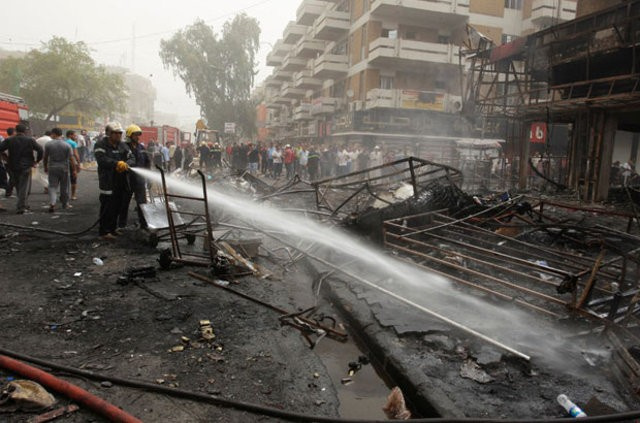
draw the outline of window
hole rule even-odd
[[[393,89],[394,78],[389,76],[381,76],[380,79],[380,88],[383,89],[389,89],[387,90]]]
[[[443,44],[450,44],[450,36],[446,35],[439,35],[438,38],[438,43]]]
[[[442,80],[436,80],[435,83],[435,87],[437,91],[441,91],[446,90],[447,86],[446,82]]]
[[[513,41],[517,39],[518,37],[517,35],[503,34],[502,35],[502,40],[501,38],[502,44],[505,44]]]
[[[397,39],[398,31],[396,30],[389,30],[388,33],[388,38],[393,39]]]
[[[522,10],[522,0],[505,0],[505,4],[504,7],[508,9],[511,9]]]
[[[413,31],[407,31],[405,34],[405,39],[410,40],[415,40],[416,38],[416,33]]]

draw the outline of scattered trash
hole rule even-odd
[[[407,410],[404,397],[399,387],[394,387],[388,397],[385,405],[382,409],[385,413],[388,419],[397,420],[407,420],[411,418],[411,414],[409,410]]]
[[[220,286],[228,286],[229,284],[229,282],[225,280],[217,279],[218,280],[214,280],[214,283]]]
[[[587,417],[586,413],[582,410],[574,403],[564,394],[560,394],[557,398],[557,402],[566,410],[568,414],[575,418],[580,417]]]
[[[70,405],[53,410],[39,415],[32,418],[27,421],[29,423],[43,423],[51,421],[59,417],[75,412],[79,410],[78,406],[74,404],[70,404]]]
[[[342,378],[341,381],[342,385],[344,385],[346,386],[352,383],[354,383],[353,382],[352,378],[348,377],[344,377],[346,378]]]
[[[349,362],[348,365],[349,368],[348,373],[349,376],[353,376],[357,371],[361,370],[362,366],[362,365],[366,365],[370,363],[370,362],[369,358],[363,355],[358,357],[358,361]]]
[[[94,257],[93,260],[92,260],[95,265],[99,266],[103,266],[104,264],[103,260],[97,257]]]
[[[53,406],[56,402],[55,398],[38,383],[28,380],[16,380],[8,383],[0,395],[0,405],[5,403],[11,400],[20,410],[31,411],[45,409]]]
[[[111,388],[113,385],[113,383],[109,381],[104,381],[100,383],[101,387],[107,388]]]
[[[173,347],[168,351],[171,352],[180,352],[184,351],[185,348],[184,345],[177,345]]]
[[[493,381],[493,378],[488,374],[474,361],[470,359],[466,359],[461,367],[460,372],[461,377],[471,379],[479,383],[484,384],[488,383]]]
[[[320,377],[319,373],[315,372],[313,375],[313,377],[317,379],[318,378]]]
[[[211,322],[208,320],[200,320],[199,324],[200,326],[200,331],[202,339],[209,341],[215,339],[215,334],[211,325]]]
[[[30,223],[32,224],[31,225],[35,226],[39,225],[39,222],[38,221],[34,221]]]
[[[82,276],[82,272],[76,272],[72,275],[75,277],[80,277]]]
[[[143,266],[139,267],[131,267],[127,268],[123,274],[118,277],[117,283],[123,285],[135,282],[140,279],[147,278],[152,278],[156,276],[157,272],[155,266]]]

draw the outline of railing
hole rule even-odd
[[[369,44],[369,60],[372,61],[378,58],[396,58],[404,60],[426,62],[432,62],[450,64],[459,64],[459,49],[456,45],[401,39],[395,39],[380,37]]]
[[[325,53],[318,58],[314,62],[314,76],[324,72],[339,73],[347,73],[349,65],[348,62],[348,57],[345,55],[338,55]]]
[[[535,21],[543,19],[548,19],[557,23],[575,19],[576,11],[576,2],[569,2],[565,0],[534,0],[532,5],[531,16],[531,20]]]
[[[379,10],[382,6],[393,7],[402,7],[430,12],[449,13],[461,14],[466,16],[468,14],[469,0],[376,0],[371,4],[371,9],[374,13]]]
[[[337,37],[336,32],[338,33],[349,30],[351,25],[350,18],[350,13],[348,12],[339,11],[330,9],[329,5],[322,14],[316,20],[314,24],[315,34],[315,38],[326,39],[333,39]]]

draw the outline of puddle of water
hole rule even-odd
[[[359,356],[363,355],[359,348],[352,342],[341,343],[330,340],[323,340],[313,349],[323,362],[336,388],[340,402],[339,413],[342,418],[386,420],[386,416],[382,410],[390,390],[375,370],[371,364],[365,365],[351,377],[353,383],[346,385],[341,384],[341,379],[348,377],[348,362],[357,361]]]

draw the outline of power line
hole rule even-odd
[[[209,20],[203,22],[207,23],[212,23],[229,16],[235,15],[239,13],[272,1],[273,0],[262,0],[257,2],[243,8],[238,9],[235,11],[224,14]],[[160,31],[152,33],[140,35],[135,37],[137,39],[154,37],[158,35],[162,35],[175,32],[180,30],[184,27],[176,28],[175,29]],[[124,38],[109,40],[93,42],[86,42],[86,44],[91,45],[98,45],[121,42],[126,41],[130,41],[133,37],[127,37],[129,38]]]
[[[233,15],[267,3],[273,0],[262,0],[231,12],[229,12],[211,19],[204,21],[206,23],[212,23]],[[83,42],[89,46],[93,46],[118,43],[121,42],[130,42],[134,37],[126,37],[117,39],[97,41],[92,42],[86,41]],[[166,30],[135,36],[136,40],[158,36],[177,32],[185,27],[181,27],[168,30]],[[0,41],[0,44],[4,45],[35,46],[40,46],[42,42],[24,42]]]

